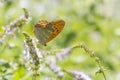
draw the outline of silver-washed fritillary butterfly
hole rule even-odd
[[[35,24],[34,29],[34,33],[37,38],[41,44],[42,44],[46,46],[46,43],[50,41],[54,38],[60,33],[63,28],[65,24],[64,20],[61,20],[49,22],[45,20],[41,20]]]

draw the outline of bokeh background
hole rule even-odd
[[[12,34],[12,38],[8,36],[5,40],[5,44],[1,44],[0,47],[0,59],[5,61],[9,63],[10,62],[16,63],[16,65],[21,65],[20,60],[23,55],[23,49],[24,49],[23,45],[24,37],[22,33],[24,31],[28,33],[34,38],[36,39],[33,32],[33,28],[34,24],[40,20],[46,20],[50,21],[62,19],[66,22],[65,26],[61,33],[53,40],[48,43],[47,46],[44,46],[40,44],[39,43],[38,48],[41,50],[49,50],[60,49],[68,47],[78,42],[83,43],[84,43],[94,51],[96,55],[100,58],[102,64],[106,70],[105,71],[107,79],[108,80],[120,80],[120,0],[0,0],[0,34],[4,33],[3,32],[2,26],[6,26],[7,25],[18,18],[23,14],[23,12],[22,8],[26,8],[29,11],[31,19],[28,23],[24,25]],[[61,62],[58,62],[58,65],[64,68],[71,69],[76,69],[86,73],[88,75],[94,80],[103,80],[102,75],[95,75],[96,70],[97,72],[97,67],[95,61],[87,55],[85,51],[79,48],[73,50],[69,56]],[[26,76],[25,70],[23,67],[19,66],[12,76],[11,80],[18,80],[21,78]],[[71,80],[73,79],[69,76],[67,74],[64,80]],[[30,80],[29,76],[26,80]],[[1,72],[0,74],[5,74]],[[0,68],[3,68],[2,65]],[[49,76],[49,74],[46,75]]]

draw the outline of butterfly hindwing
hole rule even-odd
[[[53,32],[53,29],[51,24],[47,25],[49,24],[45,24],[45,27],[41,25],[36,25],[34,29],[34,32],[36,36],[41,44],[46,45],[47,40],[52,32]]]

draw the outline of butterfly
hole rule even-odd
[[[39,42],[40,43],[46,46],[46,43],[50,41],[56,37],[62,30],[65,25],[65,21],[64,20],[60,20],[49,22],[45,20],[41,20],[37,22],[34,26],[34,30],[33,31]]]

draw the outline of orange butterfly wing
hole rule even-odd
[[[46,42],[49,42],[50,41],[58,35],[62,30],[65,24],[65,21],[61,20],[57,20],[59,21],[53,21],[48,24],[52,24],[53,28],[53,31],[49,38],[48,38]]]
[[[38,22],[37,22],[34,27],[34,30],[33,30],[35,34],[35,35],[38,39],[41,44],[46,45],[46,43],[50,41],[54,38],[60,33],[63,28],[65,24],[66,23],[62,20],[55,21],[49,22],[46,21],[46,20],[42,20]]]

